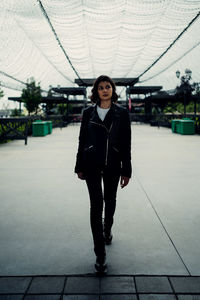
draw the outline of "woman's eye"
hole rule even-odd
[[[112,87],[109,85],[107,85],[106,84],[105,89],[110,89]],[[99,85],[98,90],[103,90],[104,88],[105,87],[100,86]]]

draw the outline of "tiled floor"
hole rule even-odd
[[[200,300],[200,261],[199,257],[200,241],[200,204],[199,200],[200,188],[200,158],[199,154],[200,142],[199,136],[183,136],[174,134],[167,128],[153,128],[148,125],[140,125],[132,124],[132,137],[133,176],[127,188],[118,191],[117,206],[113,231],[114,237],[112,245],[107,248],[109,271],[106,277],[96,277],[93,272],[93,264],[95,259],[89,220],[89,202],[86,184],[78,179],[73,172],[79,131],[79,126],[69,126],[63,129],[54,129],[52,135],[45,137],[29,138],[27,147],[22,141],[15,141],[0,146],[0,173],[1,195],[0,234],[0,300],[22,300],[27,299],[46,300],[124,300],[128,299],[147,300]]]
[[[163,299],[196,300],[200,299],[200,276],[116,276],[105,276],[101,277],[97,276],[82,276],[51,276],[7,277],[0,277],[0,299],[10,299],[14,300],[31,299],[46,299],[51,300],[62,299],[66,300],[85,299],[92,300],[99,299],[103,300],[122,299],[126,300],[130,299],[149,300]]]

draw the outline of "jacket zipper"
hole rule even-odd
[[[90,146],[84,149],[86,151],[94,147],[93,146],[93,145]]]
[[[113,146],[113,149],[117,152],[119,152],[119,150]]]
[[[109,130],[108,130],[106,126],[92,121],[90,121],[91,123],[101,126],[106,129],[107,133],[107,137],[106,148],[106,152],[105,165],[107,165],[108,153],[109,138],[109,134],[112,128],[113,124],[113,122],[112,122],[110,127]]]
[[[107,165],[108,153],[109,137],[109,134],[112,128],[113,123],[111,123],[110,129],[108,131],[107,139],[106,150],[106,154],[105,165]]]

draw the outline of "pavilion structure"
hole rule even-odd
[[[131,107],[138,107],[136,106],[144,107],[146,116],[147,115],[151,115],[152,107],[151,99],[154,94],[159,92],[162,88],[162,86],[131,86],[126,89],[126,97],[127,107],[129,102],[130,104],[131,102]],[[145,96],[142,98],[139,96],[141,95]]]
[[[51,88],[49,95],[45,96],[42,97],[41,104],[45,105],[46,107],[46,112],[48,113],[53,105],[62,104],[66,104],[67,106],[67,113],[68,115],[68,110],[69,104],[71,104],[81,106],[81,108],[87,105],[87,94],[86,87],[54,87],[56,88]],[[21,98],[22,97],[9,97],[8,100],[15,101],[19,102],[19,108],[21,112],[21,105],[23,102]],[[78,97],[80,99],[77,99],[77,95]]]
[[[146,100],[149,95],[150,97],[162,89],[162,86],[133,86],[138,83],[139,79],[140,78],[113,78],[113,82],[114,81],[116,86],[122,86],[126,88],[126,97],[125,101],[119,101],[122,104],[126,103],[125,104],[128,109],[129,105],[129,101],[131,101],[131,106],[138,105],[136,104],[144,105],[145,107],[145,113],[151,114],[151,102]],[[86,87],[93,86],[95,79],[89,78],[87,79],[75,79],[75,83],[81,86],[85,85]],[[137,98],[131,97],[132,94],[137,95]],[[140,98],[139,95],[143,94],[144,98]]]
[[[88,78],[84,79],[75,79],[75,83],[79,86],[77,87],[52,87],[48,95],[42,98],[41,104],[45,105],[47,114],[52,106],[58,104],[67,104],[67,117],[69,114],[69,104],[71,104],[72,111],[76,114],[81,114],[83,108],[90,104],[90,101],[87,100],[87,87],[92,87],[96,79],[92,78]],[[152,105],[153,103],[153,106],[156,98],[156,103],[162,103],[162,97],[155,98],[157,93],[161,91],[162,86],[134,86],[139,80],[139,78],[113,78],[113,80],[117,86],[126,87],[126,99],[119,101],[119,103],[125,106],[130,109],[130,103],[132,108],[139,106],[143,106],[145,109],[145,115],[151,115]],[[14,101],[18,101],[21,109],[21,105],[22,101],[20,97],[10,97],[7,99]],[[167,95],[164,102],[169,101],[169,95]]]
[[[82,108],[83,108],[88,105],[89,101],[87,101],[87,87],[93,86],[95,79],[90,78],[88,79],[75,79],[75,83],[79,86],[77,87],[52,87],[50,92],[48,96],[43,96],[42,99],[41,104],[46,104],[47,111],[48,113],[48,107],[50,107],[55,104],[67,104],[67,113],[68,111],[69,104],[71,104],[77,108],[79,108],[76,110],[81,112]],[[113,80],[117,86],[125,86],[125,87],[133,85],[137,83],[138,82],[138,78],[114,78]],[[21,105],[23,102],[21,98],[22,97],[9,97],[8,100],[15,101],[19,102],[19,108],[21,112]],[[73,100],[72,98],[73,95]]]

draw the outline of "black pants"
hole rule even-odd
[[[119,181],[120,175],[120,171],[115,172],[110,170],[105,167],[103,170],[96,170],[96,171],[86,175],[86,182],[88,187],[90,199],[90,220],[94,243],[94,251],[97,256],[103,256],[105,253],[105,244],[103,234],[103,226],[102,222],[103,206],[104,208],[104,229],[106,233],[109,233],[113,224],[113,217],[115,212],[116,204],[116,199],[117,189]],[[102,187],[102,180],[103,182],[103,190]]]

